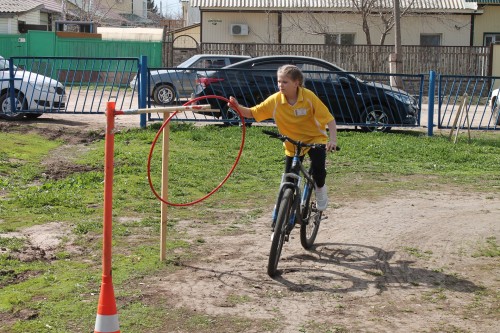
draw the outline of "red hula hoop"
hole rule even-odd
[[[189,105],[200,100],[209,99],[219,99],[229,103],[238,114],[242,124],[242,136],[239,151],[234,163],[226,176],[214,189],[204,196],[196,200],[185,203],[172,203],[161,197],[154,188],[151,178],[151,163],[153,152],[159,137],[165,127],[178,112],[178,111],[173,112],[162,125],[155,136],[151,146],[148,158],[147,169],[148,182],[153,193],[160,201],[170,206],[175,206],[180,207],[193,205],[206,199],[219,190],[231,175],[235,169],[240,159],[245,143],[246,127],[244,118],[238,108],[226,98],[218,95],[208,95],[195,98],[186,102],[183,106]]]

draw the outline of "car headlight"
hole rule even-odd
[[[397,100],[405,104],[412,105],[416,104],[416,103],[415,99],[411,96],[407,94],[404,94],[392,91],[386,91],[385,94],[392,97]]]
[[[30,82],[30,84],[35,88],[33,89],[39,90],[43,92],[47,92],[54,93],[56,92],[56,88],[55,86],[51,86],[48,82]]]

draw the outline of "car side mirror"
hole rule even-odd
[[[348,78],[343,76],[340,76],[338,79],[339,82],[342,87],[346,88],[350,86],[350,82]]]

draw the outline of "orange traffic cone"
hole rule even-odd
[[[112,280],[111,276],[104,276],[103,274],[96,320],[94,333],[120,333],[117,310],[116,305]]]

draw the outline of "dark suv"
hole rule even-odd
[[[407,92],[379,83],[364,81],[336,66],[324,60],[310,57],[296,56],[284,56],[280,55],[251,58],[209,73],[205,76],[198,79],[198,85],[196,91],[196,97],[211,95],[218,95],[228,98],[232,96],[236,97],[241,105],[252,106],[261,102],[269,96],[278,91],[276,74],[276,70],[282,65],[291,64],[298,66],[304,73],[304,86],[315,92],[326,105],[334,116],[338,124],[360,126],[367,131],[389,131],[392,126],[416,126],[419,113],[419,106],[417,100]],[[236,119],[238,114],[219,99],[207,99],[212,107],[220,110],[224,119]]]

